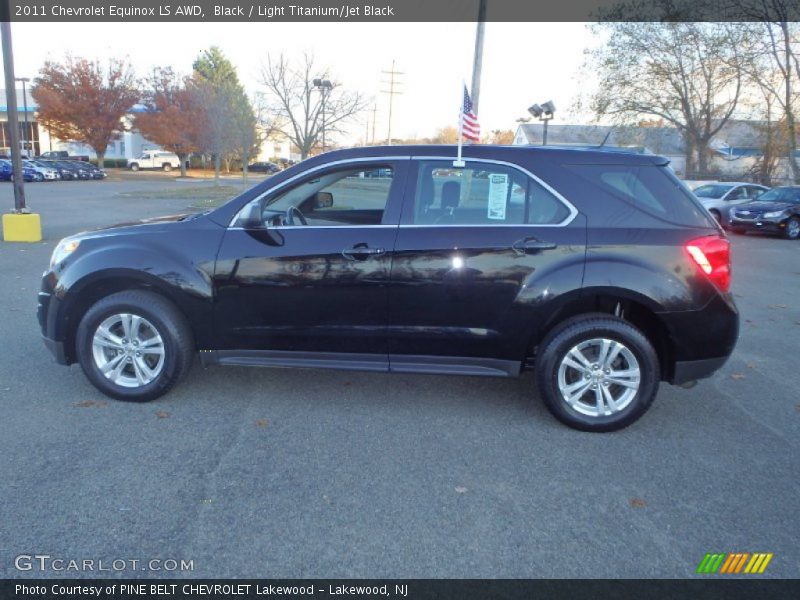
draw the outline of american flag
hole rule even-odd
[[[472,101],[465,85],[464,90],[462,110],[462,135],[467,139],[476,142],[480,141],[480,127],[477,116],[473,111]]]

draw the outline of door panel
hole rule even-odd
[[[528,338],[544,313],[543,306],[561,293],[579,288],[582,280],[586,236],[583,216],[579,215],[571,226],[563,228],[517,227],[400,227],[392,264],[389,326],[390,354],[479,357],[507,360],[522,360]],[[547,247],[520,253],[513,246],[522,239],[545,242]]]
[[[353,177],[348,186],[357,191],[349,197],[341,185],[336,188],[335,204],[315,207],[305,202],[299,203],[308,210],[308,225],[274,225],[274,215],[266,227],[231,227],[225,235],[218,257],[215,275],[215,327],[218,349],[270,350],[330,353],[387,354],[388,282],[407,165],[400,161],[389,165],[394,171],[382,217],[374,202],[370,205],[369,190],[381,184]],[[281,191],[282,197],[301,196],[307,191],[316,198],[315,184],[326,177],[323,172]],[[378,221],[373,224],[347,224],[349,210],[355,223]],[[369,207],[359,211],[362,197]],[[270,203],[269,191],[265,202]]]

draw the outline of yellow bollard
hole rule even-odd
[[[42,233],[40,215],[33,213],[8,213],[2,215],[3,240],[7,242],[38,242],[42,240]]]

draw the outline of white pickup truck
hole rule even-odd
[[[144,150],[139,158],[128,159],[127,164],[129,169],[135,171],[142,169],[162,169],[166,172],[170,171],[174,168],[180,168],[180,160],[176,154],[160,150]]]

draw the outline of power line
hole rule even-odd
[[[388,89],[382,89],[380,93],[387,94],[389,98],[388,119],[387,144],[391,146],[391,128],[393,104],[394,96],[403,94],[403,92],[395,88],[402,85],[402,81],[398,81],[397,76],[406,74],[395,70],[395,61],[394,59],[390,70],[380,72],[384,75],[390,76],[388,81],[381,81],[382,85],[388,86]]]

